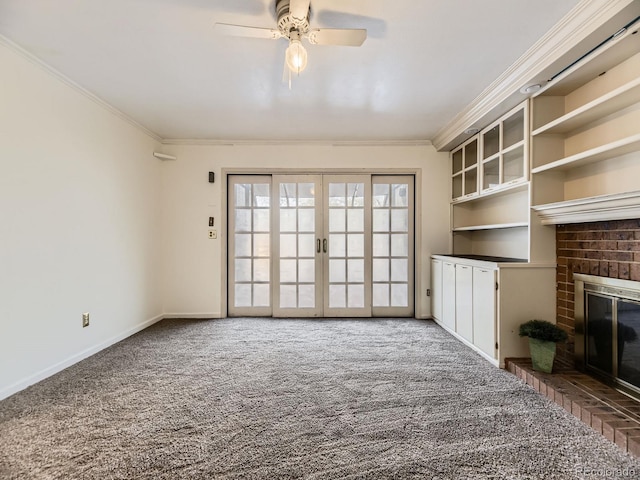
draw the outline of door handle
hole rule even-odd
[[[323,253],[327,253],[327,239],[323,239]]]
[[[321,241],[318,237],[316,247],[317,253],[320,253],[321,249]]]

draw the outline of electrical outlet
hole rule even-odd
[[[431,289],[427,289],[426,292],[426,294],[428,297],[431,296]]]
[[[208,237],[211,239],[217,239],[217,231],[215,230],[209,230],[208,233]]]
[[[82,314],[82,324],[83,328],[88,327],[90,323],[90,314],[87,312],[86,312]]]

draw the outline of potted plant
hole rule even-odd
[[[521,325],[519,331],[519,335],[528,337],[533,369],[539,371],[547,373],[551,373],[555,356],[557,342],[566,341],[568,337],[567,333],[553,323],[543,320],[534,319],[526,322]]]

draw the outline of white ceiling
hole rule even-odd
[[[361,48],[308,45],[309,65],[299,78],[294,78],[291,91],[282,79],[286,41],[217,36],[212,27],[217,22],[275,28],[274,0],[0,0],[0,33],[59,72],[164,139],[340,141],[409,141],[430,139],[576,5],[579,0],[312,0],[311,27],[366,28],[369,36]]]

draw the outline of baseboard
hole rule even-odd
[[[118,342],[127,338],[136,333],[145,329],[163,319],[165,316],[161,314],[122,332],[98,344],[73,355],[62,361],[41,371],[0,390],[0,401],[16,393],[73,365]]]
[[[165,313],[162,318],[171,319],[203,319],[224,318],[220,312],[206,312],[204,313],[191,313],[187,314],[183,313]]]

